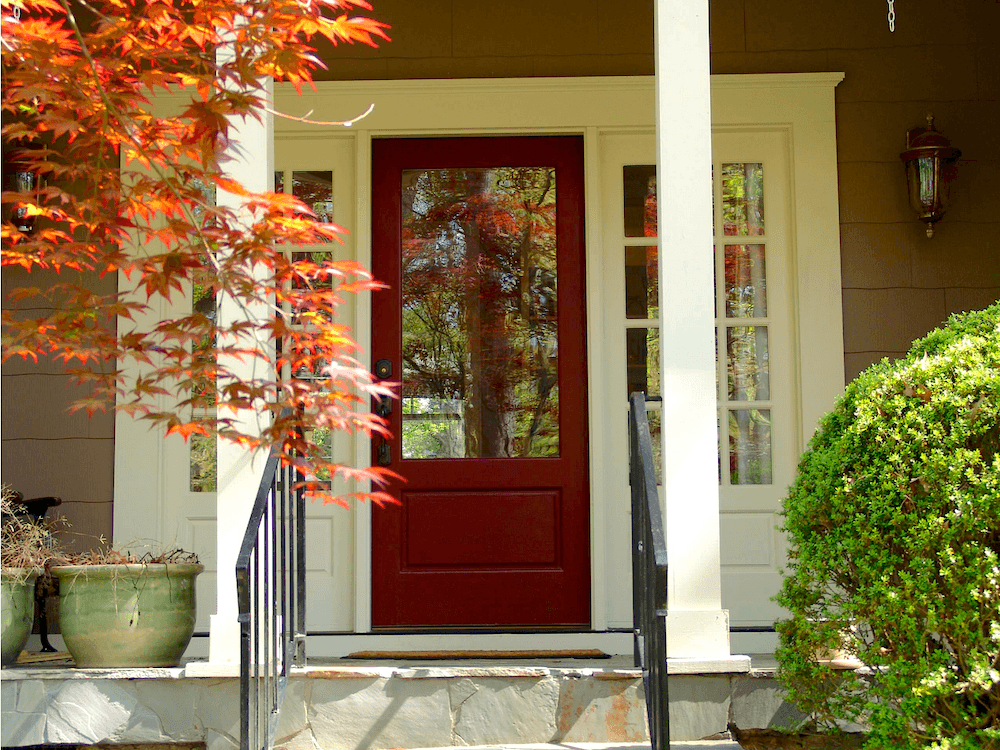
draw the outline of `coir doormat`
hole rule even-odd
[[[17,665],[54,664],[58,664],[63,663],[72,666],[73,662],[71,655],[67,652],[36,652],[22,651],[16,660]]]
[[[387,650],[359,651],[350,654],[345,658],[371,660],[466,660],[481,659],[485,660],[536,659],[603,659],[611,656],[598,649],[567,649],[565,650],[431,650],[391,651]]]

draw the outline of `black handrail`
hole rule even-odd
[[[646,410],[647,397],[641,391],[630,394],[630,477],[632,518],[633,620],[635,639],[635,662],[642,672],[652,750],[670,750],[666,644],[667,591],[667,552]]]
[[[303,492],[293,490],[296,472],[280,461],[279,451],[273,449],[268,458],[236,563],[236,576],[241,646],[240,685],[240,750],[268,750],[272,747],[291,666],[305,666],[305,501]]]

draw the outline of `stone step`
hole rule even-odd
[[[462,746],[511,747],[526,745],[601,743],[616,748],[649,747],[641,675],[635,668],[602,662],[603,666],[387,664],[327,664],[295,670],[289,682],[276,742],[289,750],[384,750],[392,748],[440,748]],[[177,669],[86,670],[39,666],[3,669],[2,745],[6,748],[48,744],[131,744],[206,743],[208,750],[233,750],[238,742],[238,681],[234,670],[213,670],[210,665],[193,663]],[[800,716],[785,703],[770,671],[670,675],[671,741],[703,741],[688,748],[730,750],[734,744],[704,744],[709,740],[727,740],[730,721],[743,728],[788,725]]]
[[[507,744],[484,746],[476,746],[464,748],[464,750],[634,750],[650,750],[650,743],[608,743],[586,742],[572,742],[556,744],[545,743],[531,744]],[[726,740],[712,740],[710,741],[671,741],[671,750],[740,750],[740,745],[734,741]],[[426,750],[454,750],[451,748],[427,748]]]

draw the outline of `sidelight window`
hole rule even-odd
[[[717,385],[720,432],[720,483],[727,485],[766,485],[772,483],[771,360],[767,298],[767,243],[764,200],[764,167],[760,162],[716,163],[715,220]],[[624,280],[627,392],[643,391],[650,396],[659,396],[659,353],[658,260],[656,170],[654,165],[626,165],[623,169]],[[648,403],[654,449],[659,452],[661,424],[658,401]]]

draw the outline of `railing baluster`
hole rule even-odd
[[[264,529],[265,539],[265,573],[266,577],[265,610],[266,616],[264,649],[265,647],[265,668],[267,696],[266,708],[269,722],[272,713],[277,709],[277,691],[275,668],[277,625],[275,618],[276,612],[276,572],[277,568],[275,543],[276,539],[276,503],[278,499],[275,489],[275,483],[273,477],[270,483],[270,500],[267,511],[267,522]]]
[[[289,498],[286,467],[281,466],[276,476],[275,490],[279,497],[280,506],[280,556],[282,560],[289,560],[290,547],[288,537],[290,514]],[[287,663],[289,655],[287,646],[291,603],[289,596],[289,572],[286,566],[282,566],[280,581],[281,592],[280,597],[280,613],[281,631],[279,655],[281,665]]]
[[[252,660],[250,666],[252,673],[252,677],[254,712],[254,747],[259,749],[260,745],[261,722],[260,717],[260,686],[258,669],[257,665],[261,664],[259,650],[260,646],[259,631],[260,625],[259,610],[260,588],[260,550],[258,545],[253,556],[253,596],[251,614],[253,627],[251,632],[252,642]]]
[[[653,750],[670,749],[666,644],[667,586],[667,560],[665,539],[646,411],[647,396],[640,392],[630,395],[629,430],[633,552],[633,620],[635,635],[635,663],[642,670],[651,745]]]
[[[296,524],[294,529],[295,547],[294,571],[295,581],[295,597],[294,632],[293,630],[295,661],[296,666],[304,667],[306,656],[306,578],[305,497],[303,492],[296,492],[294,496]]]
[[[292,489],[297,473],[281,464],[278,451],[273,449],[268,458],[237,561],[236,573],[239,608],[241,668],[240,677],[241,750],[268,750],[272,748],[291,665],[304,666],[305,598],[305,499],[300,491]]]

